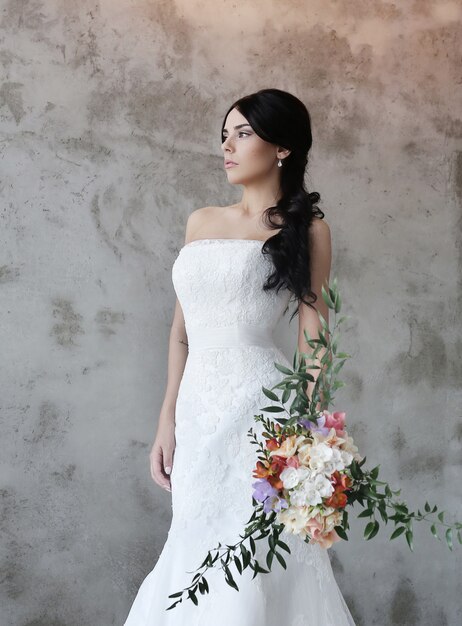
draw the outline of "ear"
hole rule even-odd
[[[286,158],[291,152],[291,150],[286,149],[282,148],[278,148],[277,154],[277,158]]]

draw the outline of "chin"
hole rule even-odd
[[[235,184],[247,184],[252,181],[252,176],[245,174],[241,171],[239,172],[232,168],[226,171],[229,182]]]

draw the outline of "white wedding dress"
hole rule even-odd
[[[184,314],[189,350],[176,404],[175,427],[176,445],[171,476],[172,519],[168,537],[157,562],[140,587],[124,626],[294,626],[356,626],[334,577],[328,552],[317,545],[309,545],[300,538],[285,532],[279,537],[289,545],[291,554],[281,550],[287,565],[287,570],[274,558],[270,573],[259,573],[252,581],[253,571],[249,566],[240,575],[233,565],[231,571],[240,591],[235,590],[226,583],[220,565],[205,572],[210,592],[203,595],[197,590],[198,606],[184,594],[182,602],[166,611],[178,599],[167,596],[190,586],[194,575],[209,551],[218,545],[237,543],[252,512],[253,471],[257,458],[257,448],[248,435],[249,428],[261,434],[263,427],[252,418],[272,402],[262,393],[262,385],[269,389],[284,376],[274,365],[274,361],[292,367],[272,339],[272,330],[287,308],[291,294],[287,289],[263,291],[262,286],[272,267],[271,257],[261,252],[263,241],[244,239],[199,239],[182,247],[172,267],[172,281]],[[268,540],[256,540],[256,558],[265,569]]]

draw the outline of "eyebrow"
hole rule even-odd
[[[247,123],[243,123],[243,124],[238,125],[234,127],[234,129],[238,129],[246,126],[250,126],[251,125]],[[227,133],[227,129],[225,128],[224,127],[223,132],[226,131]]]

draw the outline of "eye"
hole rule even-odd
[[[243,131],[239,131],[238,136],[242,135],[246,136],[250,136],[251,133],[250,133]],[[227,139],[227,135],[222,135],[222,143]]]

